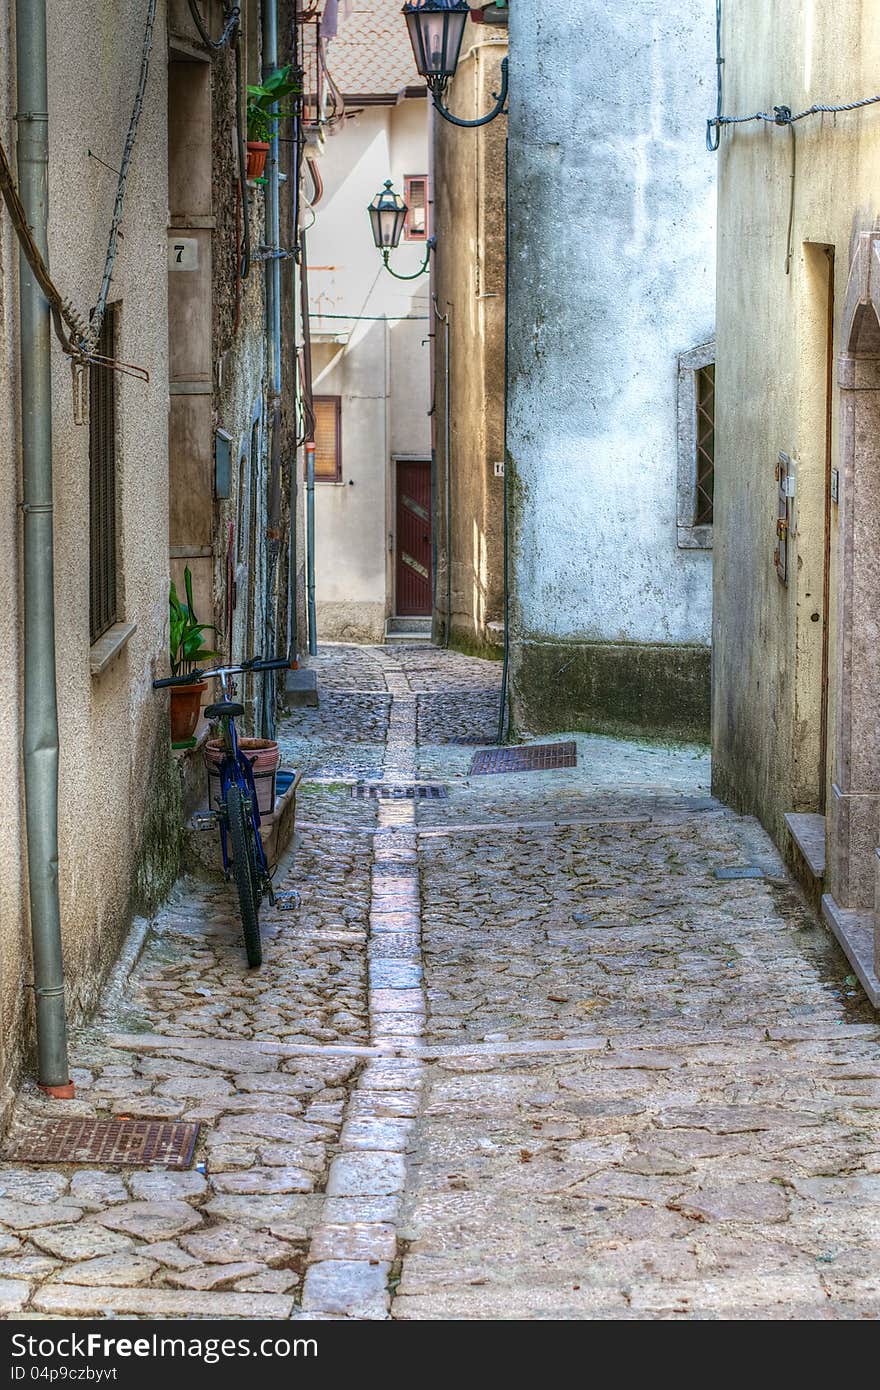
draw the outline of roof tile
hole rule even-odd
[[[347,15],[341,11],[337,36],[328,41],[327,64],[334,82],[344,96],[395,96],[407,88],[424,89],[425,83],[416,70],[406,24],[401,13],[403,0],[353,0]]]

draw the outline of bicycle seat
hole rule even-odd
[[[205,707],[204,713],[206,718],[213,719],[226,717],[233,718],[244,716],[245,712],[244,706],[239,703],[230,701],[222,701]]]

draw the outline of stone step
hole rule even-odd
[[[785,813],[784,820],[807,868],[815,879],[823,879],[825,872],[825,817],[819,814],[801,813]]]
[[[386,619],[385,640],[387,644],[413,643],[430,645],[431,639],[432,623],[430,617],[423,617],[399,616]]]

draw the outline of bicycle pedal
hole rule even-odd
[[[193,830],[198,831],[204,831],[214,829],[218,826],[220,820],[216,812],[199,812],[192,815],[190,823]]]
[[[301,904],[300,894],[295,890],[287,891],[276,891],[274,895],[274,907],[280,911],[294,911],[298,910]]]

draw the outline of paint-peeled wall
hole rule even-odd
[[[163,876],[162,846],[145,844],[144,823],[169,784],[167,726],[150,684],[167,640],[167,494],[166,55],[164,45],[164,5],[159,4],[153,55],[127,191],[125,214],[110,296],[118,311],[117,357],[149,371],[149,382],[118,375],[117,517],[120,620],[134,629],[103,671],[94,672],[89,629],[89,429],[74,419],[70,366],[52,338],[57,688],[60,732],[59,831],[61,907],[70,1017],[89,1009],[131,917],[133,895]],[[118,168],[139,73],[146,7],[137,0],[67,0],[49,7],[49,251],[54,281],[85,318],[98,295],[116,188],[116,175],[104,165]],[[0,394],[5,421],[0,472],[0,642],[4,655],[0,676],[0,714],[10,750],[20,750],[22,686],[18,426],[17,253],[6,209],[0,211],[0,328],[2,335]],[[23,775],[18,755],[6,767],[19,792],[6,797],[0,824],[0,1024],[3,1084],[13,1076],[30,1037],[30,939],[23,847]],[[15,87],[13,5],[0,3],[0,129],[6,150],[15,150]]]
[[[564,1],[510,9],[510,238],[509,493],[512,515],[512,706],[520,728],[635,727],[692,733],[707,732],[712,553],[678,546],[678,357],[713,337],[715,165],[704,146],[705,117],[714,95],[714,16],[704,0],[686,0],[676,7],[654,0],[620,6]]]
[[[341,399],[341,478],[316,484],[316,598],[319,635],[324,640],[381,641],[394,604],[394,464],[396,457],[430,459],[429,333],[433,330],[427,277],[401,282],[387,273],[372,240],[367,207],[388,178],[402,194],[405,176],[428,174],[427,114],[425,98],[409,98],[394,106],[368,106],[328,139],[320,160],[323,191],[308,238],[314,395]],[[391,262],[404,275],[416,272],[426,256],[424,243],[402,241]]]

